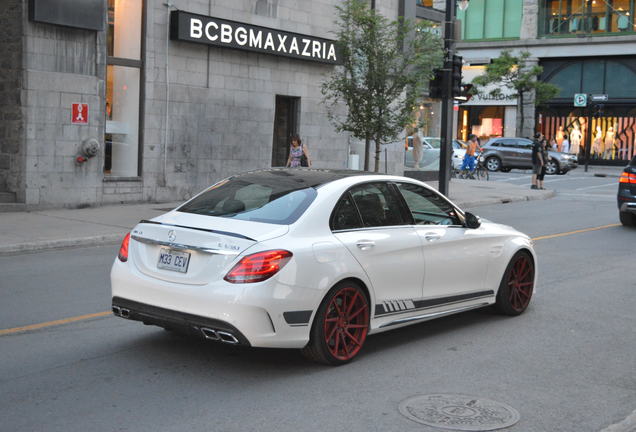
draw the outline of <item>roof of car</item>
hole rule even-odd
[[[269,183],[273,182],[280,183],[285,183],[294,188],[313,187],[318,187],[325,184],[342,179],[355,176],[376,175],[383,175],[383,174],[365,171],[349,170],[317,169],[311,168],[274,168],[270,169],[257,170],[231,176],[228,180],[244,179],[250,182],[259,183]]]

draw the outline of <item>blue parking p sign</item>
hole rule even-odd
[[[586,107],[587,105],[587,99],[588,95],[586,94],[575,94],[574,97],[574,107]]]

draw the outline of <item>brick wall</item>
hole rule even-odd
[[[22,28],[22,20],[23,6],[21,0],[3,0],[0,10],[0,147],[0,191],[19,192],[23,184],[21,151],[24,138],[23,117],[21,105],[22,69],[22,53],[23,49]],[[19,195],[19,199],[24,197]]]

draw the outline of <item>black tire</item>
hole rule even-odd
[[[494,156],[491,156],[486,159],[485,164],[486,167],[489,171],[494,172],[500,170],[502,165],[501,161],[498,157]]]
[[[625,212],[619,212],[619,219],[623,226],[628,227],[636,227],[636,215],[631,213]]]
[[[489,179],[489,175],[488,171],[485,167],[481,166],[476,169],[475,174],[477,180],[488,181]]]
[[[513,256],[505,271],[497,293],[495,308],[500,313],[511,316],[515,316],[524,312],[530,302],[534,288],[535,265],[532,256],[526,251],[520,251]]]
[[[341,365],[349,362],[358,355],[363,346],[368,334],[370,318],[370,303],[366,293],[359,284],[352,281],[344,281],[337,284],[328,292],[317,311],[312,324],[309,343],[302,350],[302,354],[310,360],[329,365]],[[354,313],[352,309],[345,323],[347,330],[340,331],[340,322],[334,324],[331,334],[335,342],[333,347],[329,342],[333,339],[326,337],[325,330],[327,326],[327,319],[334,320],[334,304],[343,292],[354,294],[350,300],[354,303],[353,309],[364,306],[365,310],[353,317]],[[348,325],[367,326],[363,329],[359,328],[352,330],[359,339],[355,352],[351,354],[346,348],[340,358],[333,354],[334,349],[338,354],[338,345],[341,340],[344,348],[347,344],[346,337],[351,342],[357,339],[345,335],[349,329]],[[359,306],[354,304],[359,300]]]
[[[511,168],[507,168],[504,167],[500,168],[500,171],[504,173],[507,173],[511,171]]]
[[[560,168],[559,163],[553,160],[549,160],[546,164],[545,166],[547,175],[555,175],[559,173],[560,172]]]

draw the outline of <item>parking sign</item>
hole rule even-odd
[[[586,94],[575,94],[574,97],[574,107],[586,107],[587,105],[587,99],[588,95]]]

